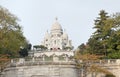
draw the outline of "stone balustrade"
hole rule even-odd
[[[120,59],[104,59],[102,60],[92,61],[92,63],[102,65],[120,65]],[[83,63],[83,61],[81,60],[79,60],[79,63]],[[91,61],[89,62],[88,60],[88,65],[90,63],[91,65]]]
[[[54,61],[54,59],[51,61],[45,61],[45,59],[37,58],[33,58],[35,57],[28,59],[21,58],[17,59],[12,59],[10,65],[12,66],[16,66],[29,65],[42,65],[55,64],[53,65],[57,64],[55,65],[62,64],[66,64],[64,65],[71,64],[76,64],[74,60],[68,60],[68,58],[65,58],[65,59],[61,61],[62,60],[56,59]],[[113,65],[120,65],[120,59],[108,59],[104,60],[100,60],[93,63],[98,64],[101,66],[105,66],[106,64],[106,66]],[[82,60],[81,60],[78,62],[82,63]]]
[[[25,60],[27,59],[22,58],[16,59],[12,59],[10,65],[10,66],[14,67],[19,66],[24,66],[37,65],[50,65],[48,64],[58,65],[62,64],[63,65],[71,65],[69,64],[74,65],[76,64],[75,61],[70,60],[72,61],[70,61],[67,59],[61,61],[57,59],[57,60],[50,61],[46,61],[42,59],[38,58],[37,57],[37,61],[34,57],[30,59]],[[38,60],[39,59],[41,60]]]
[[[51,75],[46,77],[52,77],[53,75],[56,75],[56,68],[58,72],[57,75],[60,75],[60,77],[80,77],[76,75],[80,75],[78,74],[79,73],[79,71],[76,71],[79,70],[77,67],[76,64],[75,60],[69,60],[65,58],[64,60],[59,60],[60,59],[52,60],[52,61],[50,60],[50,61],[47,61],[45,59],[41,59],[41,58],[35,58],[34,56],[33,58],[27,58],[27,59],[26,58],[12,59],[10,65],[8,67],[10,67],[5,69],[5,75],[6,75],[6,77],[33,77],[33,75],[38,75],[38,76],[41,76],[42,75],[46,76],[46,75]],[[119,71],[120,71],[120,59],[105,59],[105,60],[99,60],[99,61],[97,61],[96,62],[94,61],[94,63],[95,63],[108,70],[108,71],[112,72],[116,77],[120,77],[120,75],[119,74],[120,72]],[[91,77],[93,75],[90,73],[87,75],[87,77]],[[98,74],[98,77],[100,77],[103,76],[103,74]],[[83,63],[83,61],[81,60],[79,61],[79,63]],[[67,76],[68,74],[67,73],[69,73],[71,75]],[[80,69],[80,71],[83,69]],[[31,71],[31,70],[34,70],[34,71]],[[69,70],[69,71],[66,71],[66,70]],[[9,73],[12,73],[12,74],[9,74]],[[89,66],[90,64],[88,64]],[[46,71],[45,73],[44,71]],[[82,72],[80,72],[82,74]],[[75,74],[76,76],[74,76]],[[15,75],[14,74],[15,73]],[[20,73],[18,74],[18,73]],[[12,75],[10,76],[10,75]],[[24,76],[23,76],[24,75]]]

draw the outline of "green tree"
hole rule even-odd
[[[96,30],[88,41],[88,45],[91,47],[89,47],[92,52],[91,53],[102,55],[106,55],[106,50],[107,46],[106,45],[106,41],[108,38],[110,34],[110,32],[109,25],[106,25],[106,21],[110,18],[109,17],[105,11],[103,10],[101,10],[99,14],[100,17],[97,17],[96,21],[95,19],[95,25],[94,29],[96,29]]]
[[[91,54],[104,55],[104,58],[109,58],[116,59],[120,58],[120,40],[119,42],[120,34],[120,13],[117,13],[111,16],[108,16],[106,12],[103,10],[101,10],[99,14],[99,18],[98,16],[97,19],[95,21],[95,25],[94,27],[95,31],[91,37],[89,39],[86,45],[86,47],[83,46],[85,45],[80,45],[79,47],[80,51],[84,51],[85,53],[87,50],[87,54],[89,52]]]
[[[28,56],[28,52],[31,50],[31,46],[33,45],[29,44],[26,44],[26,45],[23,49],[23,47],[20,48],[19,53],[20,57],[24,57]]]
[[[64,50],[72,50],[74,48],[69,47],[65,47]]]
[[[105,58],[117,59],[120,58],[120,40],[119,42],[120,34],[120,13],[117,13],[111,16],[107,16],[107,13],[106,12],[102,10],[99,15],[101,16],[99,17],[95,20],[95,27],[94,27],[96,30],[93,34],[88,41],[87,45],[88,45],[89,52],[93,54],[102,55],[104,55],[104,59]]]
[[[107,50],[108,54],[108,58],[117,59],[119,59],[120,57],[120,39],[119,41],[120,35],[120,13],[116,13],[116,15],[115,13],[111,19],[112,20],[108,22],[110,26],[111,24],[112,26],[111,30],[112,30],[111,34],[107,42],[108,44],[108,49]]]
[[[20,46],[23,46],[24,47],[27,42],[25,37],[23,35],[22,29],[20,25],[18,23],[18,18],[9,12],[7,9],[0,6],[0,54],[7,54],[11,57],[14,57],[18,55],[18,52],[20,48]]]
[[[24,57],[28,56],[28,50],[25,48],[22,49],[21,48],[19,52],[20,56],[20,57]]]
[[[33,48],[35,48],[37,50],[38,49],[43,50],[47,50],[48,48],[42,45],[34,45]]]
[[[80,53],[83,54],[88,53],[86,49],[87,49],[87,44],[86,46],[83,42],[82,44],[78,46],[79,50]]]

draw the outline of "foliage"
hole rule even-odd
[[[18,56],[18,52],[20,48],[20,46],[23,46],[24,47],[27,42],[25,37],[23,35],[22,29],[20,25],[18,23],[18,18],[9,12],[7,9],[0,6],[0,54],[10,55],[8,56],[10,57],[14,57]]]
[[[105,75],[105,77],[115,77],[115,75],[114,75],[110,72],[104,68],[99,67],[101,66],[95,65],[91,65],[90,70],[90,72],[95,72],[104,73]],[[95,77],[96,77],[96,76],[95,75]]]
[[[0,55],[0,65],[3,63],[7,62],[9,60],[8,55]]]
[[[72,50],[72,48],[70,47],[65,47],[64,50]]]
[[[32,45],[31,44],[27,44],[25,48],[28,50],[31,50]]]
[[[0,74],[6,66],[10,60],[8,57],[10,56],[6,55],[1,55],[0,53]]]
[[[103,10],[101,10],[99,14],[101,16],[99,17],[95,20],[95,25],[94,29],[96,29],[96,30],[93,34],[89,39],[86,45],[88,47],[83,50],[87,50],[88,53],[93,54],[100,55],[104,55],[104,58],[116,59],[120,58],[120,40],[119,42],[120,34],[120,15],[119,13],[113,14],[115,15],[108,16],[106,12]]]
[[[28,50],[25,48],[22,49],[21,48],[19,52],[20,56],[20,57],[24,57],[28,56]]]
[[[93,74],[93,72],[95,76],[93,77],[97,77],[97,73],[102,73],[106,75],[110,75],[113,76],[111,75],[115,76],[113,74],[104,68],[103,68],[97,64],[95,64],[100,62],[100,60],[101,56],[100,56],[93,54],[86,53],[82,54],[78,52],[80,51],[76,52],[75,57],[77,63],[77,67],[82,69],[83,70],[82,74],[83,72],[83,77],[87,77],[88,72],[89,73]]]
[[[88,49],[87,51],[88,47],[88,46],[83,43],[82,44],[78,46],[79,51],[81,54],[85,54],[88,53]]]
[[[38,49],[42,50],[46,50],[48,48],[42,45],[34,45],[33,48],[35,48],[37,50]]]
[[[117,77],[111,74],[107,74],[107,75],[104,76],[107,77]]]
[[[86,53],[87,54],[82,54],[78,52],[76,52],[75,56],[74,56],[76,60],[80,60],[87,61],[99,60],[100,56],[94,55],[96,54],[92,54]]]
[[[27,45],[23,48],[20,48],[20,49],[19,53],[20,57],[24,57],[28,56],[28,52],[31,50],[31,46],[33,45],[29,44],[25,44]]]
[[[95,20],[95,25],[94,29],[96,29],[96,30],[88,41],[88,45],[89,45],[92,51],[92,53],[97,54],[105,55],[105,51],[107,50],[105,50],[106,44],[106,40],[109,35],[109,31],[108,33],[105,29],[107,29],[103,27],[105,27],[105,23],[109,17],[108,15],[107,17],[107,13],[103,10],[101,10],[99,14],[101,16],[96,18],[98,19]]]
[[[95,31],[92,36],[91,36],[86,44],[84,44],[84,43],[79,46],[78,45],[78,49],[79,49],[75,55],[75,60],[76,58],[79,67],[84,69],[83,72],[84,77],[86,77],[86,75],[87,71],[93,73],[95,74],[93,75],[98,75],[94,73],[104,73],[105,75],[105,77],[115,77],[115,75],[114,75],[110,72],[105,69],[100,67],[100,66],[95,64],[96,61],[99,61],[99,59],[105,59],[103,58],[112,59],[119,59],[120,57],[120,39],[119,41],[120,35],[120,13],[112,14],[114,15],[108,16],[107,13],[103,10],[101,10],[99,14],[99,16],[95,21],[95,25],[94,27]]]

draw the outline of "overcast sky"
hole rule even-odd
[[[120,12],[120,0],[0,0],[0,5],[6,8],[12,13],[18,17],[21,21],[19,22],[22,27],[23,27],[23,31],[25,36],[29,41],[32,45],[41,44],[41,40],[42,41],[46,31],[48,30],[50,32],[51,27],[54,22],[56,16],[58,19],[58,21],[61,25],[63,29],[65,29],[69,36],[69,37],[72,41],[73,46],[75,46],[75,48],[82,43],[86,43],[94,31],[93,27],[94,25],[94,21],[98,15],[99,11],[103,9],[104,10],[110,14],[117,13],[115,12]]]

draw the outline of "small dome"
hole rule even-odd
[[[62,30],[62,29],[61,25],[57,22],[57,17],[56,20],[54,24],[52,25],[51,30]]]
[[[67,33],[63,33],[63,37],[64,39],[68,39],[68,34]]]

